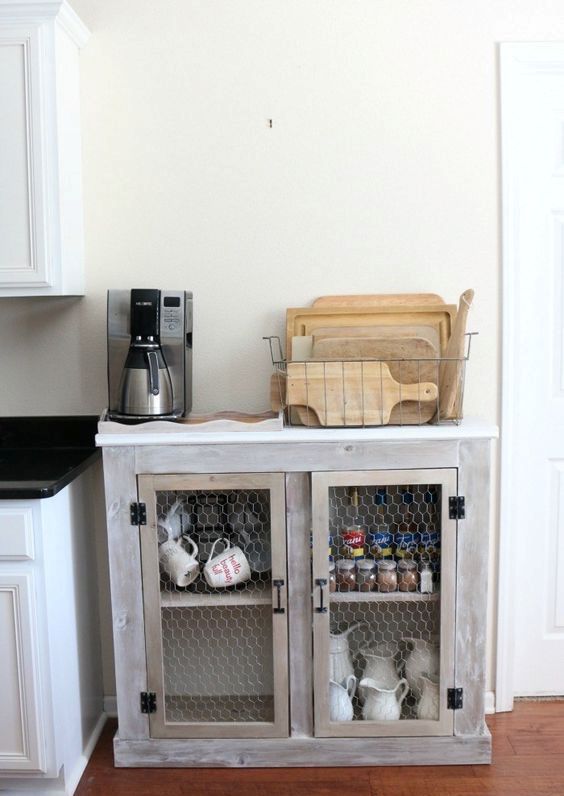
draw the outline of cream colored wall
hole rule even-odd
[[[83,148],[88,295],[81,300],[3,300],[0,305],[1,361],[8,377],[0,397],[0,414],[97,413],[105,404],[105,292],[109,287],[158,286],[192,289],[195,296],[194,409],[200,411],[231,407],[252,410],[266,409],[269,360],[261,335],[282,332],[285,307],[307,304],[320,293],[434,291],[453,302],[467,286],[477,290],[470,326],[479,331],[468,374],[466,412],[497,421],[499,404],[500,252],[497,41],[564,39],[564,5],[558,0],[241,0],[73,0],[73,5],[94,34],[81,57]]]

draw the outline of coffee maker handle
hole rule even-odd
[[[148,351],[146,354],[149,371],[149,388],[151,393],[155,396],[159,394],[159,370],[157,353],[153,351]]]

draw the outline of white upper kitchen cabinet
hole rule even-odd
[[[90,33],[67,3],[54,0],[0,0],[0,297],[82,295],[84,291],[84,259],[79,98],[79,50],[86,42]]]

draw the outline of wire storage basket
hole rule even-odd
[[[469,358],[472,338],[475,333],[467,333],[464,356],[457,358],[333,359],[288,361],[283,354],[279,336],[264,337],[268,341],[273,369],[271,380],[271,403],[273,409],[283,411],[286,424],[313,427],[368,427],[388,425],[458,424],[462,420],[466,364]]]

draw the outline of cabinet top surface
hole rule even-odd
[[[186,430],[157,432],[153,422],[151,430],[144,430],[142,426],[126,426],[118,433],[106,433],[99,425],[99,432],[96,437],[96,444],[101,447],[108,446],[173,445],[188,444],[210,445],[217,444],[277,443],[372,442],[406,442],[440,440],[481,439],[493,439],[499,436],[498,427],[486,421],[474,418],[467,418],[458,425],[389,426],[370,428],[343,428],[325,429],[297,427],[285,428],[279,431],[197,432]]]

